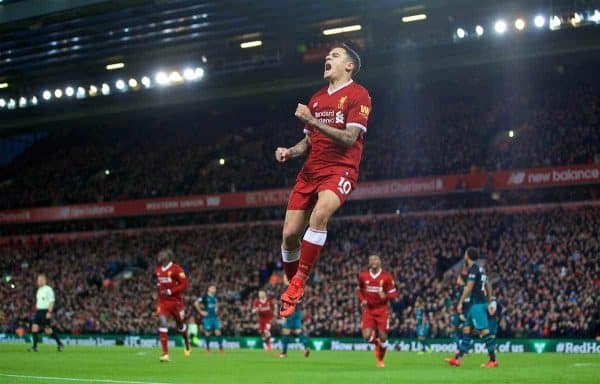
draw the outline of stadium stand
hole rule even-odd
[[[415,336],[414,301],[418,296],[426,298],[432,336],[447,336],[455,274],[450,268],[461,260],[460,256],[465,247],[473,245],[481,248],[495,292],[508,309],[500,323],[499,336],[524,337],[589,337],[598,334],[600,268],[600,210],[596,204],[571,207],[538,207],[527,210],[505,208],[465,211],[445,211],[417,214],[350,217],[334,221],[323,259],[313,277],[305,304],[305,326],[311,335],[357,336],[359,331],[360,313],[355,293],[357,272],[366,265],[366,256],[371,252],[380,252],[386,268],[391,270],[398,283],[400,297],[392,303],[391,333],[397,336]],[[223,302],[221,310],[225,333],[230,335],[253,334],[256,321],[248,309],[259,287],[265,287],[273,296],[281,290],[281,268],[278,254],[280,223],[274,221],[251,224],[231,224],[110,232],[97,238],[85,238],[69,241],[46,241],[34,236],[29,240],[0,247],[0,261],[8,267],[10,280],[23,291],[13,291],[8,284],[0,285],[0,316],[2,329],[12,331],[25,326],[30,316],[33,293],[30,280],[36,271],[45,271],[56,285],[61,300],[58,304],[57,321],[62,331],[73,333],[153,333],[156,325],[153,311],[155,291],[151,278],[156,250],[165,245],[172,246],[177,255],[177,261],[189,274],[192,288],[186,300],[189,308],[194,297],[204,292],[210,283],[216,283]]]
[[[273,161],[272,154],[276,146],[293,144],[301,138],[301,126],[292,115],[291,109],[299,99],[291,98],[269,106],[268,122],[250,107],[240,113],[247,121],[229,121],[226,111],[217,111],[213,117],[200,122],[183,111],[157,111],[146,116],[112,119],[110,123],[87,122],[75,128],[61,130],[34,144],[10,164],[0,168],[0,209],[121,200],[162,196],[241,191],[292,186],[299,162],[283,166]],[[574,69],[569,72],[543,72],[516,87],[502,88],[503,80],[488,74],[382,90],[374,87],[373,96],[377,106],[373,113],[372,129],[368,132],[361,174],[362,181],[469,172],[482,169],[495,170],[600,162],[600,139],[597,127],[600,115],[600,99],[592,84],[594,77],[589,68]],[[544,93],[534,92],[538,84],[548,85]],[[520,82],[518,74],[514,74],[513,82]],[[226,165],[218,164],[222,157]]]

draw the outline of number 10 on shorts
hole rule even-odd
[[[352,186],[349,180],[344,177],[340,177],[340,179],[338,183],[338,189],[342,194],[347,195],[351,192]]]

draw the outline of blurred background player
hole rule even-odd
[[[496,361],[495,346],[495,338],[489,333],[488,310],[489,302],[488,297],[491,297],[491,288],[487,280],[487,276],[484,268],[475,263],[479,257],[479,253],[475,248],[469,247],[465,252],[464,261],[468,269],[466,286],[460,299],[457,306],[458,313],[462,314],[464,310],[463,304],[468,296],[472,302],[466,315],[463,331],[463,336],[459,345],[459,350],[453,358],[446,358],[445,360],[449,365],[460,366],[462,357],[467,354],[474,344],[471,332],[473,327],[479,333],[479,337],[483,339],[489,354],[489,361],[483,364],[482,367],[487,368],[495,368],[499,366]]]
[[[291,337],[296,338],[304,347],[304,357],[308,358],[310,354],[310,350],[309,341],[305,334],[304,335],[302,320],[302,312],[300,306],[297,306],[295,312],[290,316],[286,318],[282,328],[282,351],[279,356],[281,358],[287,357],[287,352]]]
[[[456,344],[457,351],[462,335],[462,330],[464,323],[465,318],[463,314],[458,313],[455,306],[454,310],[456,311],[452,315],[450,325],[450,335],[452,339]],[[458,304],[463,292],[466,285],[465,281],[467,277],[467,268],[462,268],[460,273],[457,277],[455,285],[456,284],[453,296],[453,300]],[[463,313],[468,313],[470,302],[470,297],[467,297],[463,303]]]
[[[491,336],[495,339],[497,335],[499,322],[503,314],[505,309],[504,305],[493,296],[490,299],[488,307],[488,325]]]
[[[360,56],[346,44],[333,47],[326,56],[323,78],[329,83],[312,96],[308,105],[298,104],[295,116],[304,123],[305,138],[290,148],[277,148],[275,152],[276,161],[285,162],[289,159],[308,154],[308,158],[298,176],[289,198],[283,229],[282,256],[285,272],[290,283],[287,289],[281,296],[282,303],[280,313],[284,317],[291,316],[295,311],[295,307],[304,294],[304,286],[326,241],[328,220],[343,203],[355,187],[358,179],[358,170],[362,156],[364,136],[371,107],[371,98],[365,88],[353,82],[352,76],[358,72],[361,66]],[[300,239],[308,225],[301,243]]]
[[[184,356],[188,358],[191,354],[191,350],[185,320],[184,302],[182,294],[189,286],[187,278],[183,269],[178,265],[172,262],[175,253],[170,249],[162,249],[157,256],[158,265],[155,270],[158,290],[158,302],[157,313],[159,317],[159,336],[162,349],[162,355],[159,361],[164,362],[169,361],[168,340],[168,317],[172,317],[176,322],[177,330],[184,340]]]
[[[370,255],[368,261],[368,270],[360,272],[358,278],[358,288],[357,293],[359,301],[363,310],[361,326],[363,338],[369,343],[373,343],[375,346],[374,352],[377,360],[377,367],[384,368],[384,357],[388,347],[387,337],[389,324],[388,301],[394,298],[398,295],[392,275],[388,272],[382,270],[380,257],[377,255]]]
[[[430,326],[428,318],[424,300],[420,297],[416,299],[415,305],[416,325],[416,332],[418,341],[421,343],[421,349],[417,354],[424,354],[425,351],[431,353],[432,351],[430,347],[427,339],[429,335]]]
[[[199,297],[195,304],[195,306],[198,311],[203,317],[202,323],[204,331],[207,352],[211,353],[210,340],[212,333],[216,336],[219,347],[219,352],[224,353],[223,344],[223,340],[221,330],[221,323],[217,315],[218,307],[218,299],[216,296],[216,285],[210,285],[206,294]]]
[[[190,340],[191,345],[197,347],[199,346],[199,327],[196,321],[195,316],[191,315],[193,316],[189,316],[187,326],[188,332],[188,336]]]
[[[55,297],[53,289],[47,284],[47,280],[45,274],[39,274],[37,277],[37,284],[38,288],[36,294],[36,312],[33,320],[31,329],[32,333],[33,345],[29,350],[31,352],[37,352],[38,336],[40,329],[43,328],[46,334],[52,337],[56,342],[58,351],[61,352],[63,348],[63,345],[59,338],[58,334],[54,332],[51,323],[54,309]]]
[[[271,325],[274,315],[275,308],[272,299],[268,298],[266,293],[263,289],[258,292],[258,299],[254,301],[252,312],[258,314],[259,323],[258,326],[259,332],[263,340],[267,352],[272,352],[271,335]]]
[[[279,356],[281,358],[287,357],[288,346],[290,341],[290,336],[297,338],[304,347],[304,357],[308,358],[310,354],[309,340],[303,332],[302,313],[300,306],[296,306],[296,309],[294,313],[286,318],[282,328],[282,351]],[[284,284],[290,284],[286,276],[284,276]]]

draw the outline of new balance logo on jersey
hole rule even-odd
[[[365,105],[361,105],[360,108],[360,115],[366,119],[367,118],[368,118],[370,111],[370,107],[369,107]]]
[[[344,122],[345,117],[343,113],[340,111],[336,113],[335,118],[335,123],[338,124],[343,124]]]

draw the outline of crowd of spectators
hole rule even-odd
[[[232,115],[227,107],[218,107],[211,113],[198,116],[187,108],[180,107],[175,111],[156,110],[136,116],[114,116],[101,122],[78,122],[77,126],[51,131],[47,138],[37,143],[7,166],[0,168],[0,208],[108,201],[174,195],[238,191],[291,186],[302,161],[297,159],[286,165],[275,163],[273,155],[276,146],[291,146],[302,138],[302,126],[292,114],[299,96],[286,94],[274,99],[249,101]],[[452,173],[465,173],[475,169],[493,170],[600,162],[600,94],[594,82],[597,73],[564,71],[536,74],[514,72],[508,80],[494,75],[472,74],[421,83],[417,81],[395,86],[368,85],[373,97],[373,110],[366,139],[360,179],[364,181]],[[504,86],[509,79],[513,86]]]
[[[425,300],[427,317],[433,337],[447,337],[453,307],[454,283],[462,252],[468,246],[479,247],[496,295],[507,309],[500,322],[499,336],[524,337],[594,337],[599,332],[600,288],[600,210],[596,205],[576,209],[555,209],[516,213],[492,212],[413,215],[390,217],[366,216],[333,220],[330,225],[328,240],[307,290],[303,304],[304,322],[307,333],[314,336],[358,336],[361,313],[356,294],[357,273],[367,267],[367,256],[374,251],[380,253],[386,269],[395,277],[400,295],[391,304],[390,334],[394,336],[415,336],[414,302],[419,296]],[[256,334],[257,318],[251,312],[251,304],[260,288],[265,288],[274,299],[283,289],[280,255],[280,224],[260,224],[213,225],[174,230],[140,230],[130,234],[116,233],[101,237],[60,242],[15,243],[0,247],[0,264],[4,275],[0,288],[0,329],[11,332],[26,327],[32,314],[35,295],[35,273],[46,272],[57,296],[56,324],[59,330],[70,333],[154,333],[158,324],[155,315],[156,289],[152,281],[156,251],[162,247],[171,247],[176,253],[175,261],[185,268],[191,284],[185,298],[190,315],[200,320],[190,304],[212,284],[216,284],[220,301],[219,311],[226,335]]]

